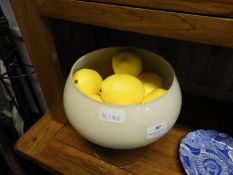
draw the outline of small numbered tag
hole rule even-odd
[[[152,139],[164,134],[167,130],[167,123],[162,123],[160,124],[148,127],[147,130],[147,137],[145,138],[149,139]]]
[[[125,119],[125,111],[121,110],[114,109],[108,108],[101,108],[100,111],[99,115],[99,119],[107,122],[117,123],[119,124],[124,123]]]

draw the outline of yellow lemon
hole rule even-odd
[[[100,74],[94,70],[90,69],[89,69],[84,68],[77,71],[73,74],[73,80],[76,87],[83,93],[87,95],[90,94],[95,94],[99,93],[101,84],[102,82],[102,78]]]
[[[163,89],[156,89],[154,90],[144,97],[142,103],[143,103],[154,100],[160,97],[165,94],[167,90]]]
[[[103,101],[100,95],[98,94],[92,94],[87,96],[89,96],[89,97],[97,101],[103,102]]]
[[[112,61],[112,68],[113,66],[114,73],[119,74],[127,74],[131,75],[136,76],[141,72],[142,68],[142,61],[140,55],[133,51],[129,49],[124,49],[122,50],[121,50],[113,56]]]
[[[137,104],[141,103],[144,96],[144,87],[139,79],[133,76],[126,74],[115,74],[108,77],[102,82],[101,86],[101,90],[100,94],[104,102],[112,104]]]
[[[163,88],[163,85],[161,77],[157,74],[152,72],[142,72],[142,73],[138,75],[138,77],[142,82],[143,86],[144,84],[145,91],[145,95],[149,94],[152,91],[159,88]]]

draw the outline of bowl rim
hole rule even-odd
[[[172,82],[170,86],[167,90],[167,93],[155,99],[144,103],[138,104],[125,104],[127,105],[119,104],[111,104],[95,100],[81,92],[78,88],[76,88],[74,83],[72,80],[71,82],[73,88],[80,94],[85,98],[93,102],[100,104],[104,104],[110,107],[119,107],[123,108],[134,107],[139,107],[154,103],[156,101],[158,101],[167,96],[169,91],[174,83],[175,79],[177,79],[176,76],[175,72],[173,68],[167,60],[161,56],[151,51],[149,51],[145,49],[134,47],[115,46],[114,46],[112,47],[107,47],[94,50],[87,53],[78,58],[74,63],[71,68],[68,76],[67,81],[69,81],[73,79],[71,78],[73,74],[75,68],[78,63],[79,62],[84,59],[89,54],[103,50],[110,49],[115,49],[113,48],[120,49],[129,49],[140,50],[144,52],[147,52],[154,55],[163,61],[168,66],[171,71],[173,75],[173,77]]]

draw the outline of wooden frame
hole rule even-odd
[[[167,4],[162,1],[156,4],[150,0],[146,0],[144,4],[136,4],[129,1],[109,1],[99,0],[95,2],[74,0],[11,0],[12,6],[21,30],[27,48],[32,61],[49,108],[49,112],[38,121],[28,132],[23,135],[17,143],[15,148],[21,154],[33,160],[55,172],[67,174],[167,174],[168,169],[170,174],[180,174],[183,172],[177,157],[177,151],[180,140],[190,129],[179,126],[174,127],[166,136],[154,144],[150,145],[143,158],[135,157],[135,154],[140,150],[135,150],[124,155],[123,157],[128,157],[128,162],[135,162],[131,166],[118,166],[114,163],[124,163],[122,157],[113,158],[111,153],[105,155],[104,159],[95,155],[99,153],[97,147],[85,140],[76,132],[72,129],[67,120],[64,113],[62,101],[62,95],[64,83],[52,36],[46,21],[46,17],[50,17],[84,23],[99,26],[158,36],[230,47],[233,47],[233,22],[231,10],[227,7],[233,4],[225,0],[225,4],[217,7],[218,1],[206,0],[203,6],[197,3],[190,4],[183,2],[184,7],[182,11],[182,1],[170,0],[166,0]],[[198,8],[207,10],[202,13],[198,14]],[[156,158],[150,155],[153,154],[157,155]],[[136,163],[134,159],[139,159]]]

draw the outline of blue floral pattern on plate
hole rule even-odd
[[[182,163],[185,170],[188,175],[233,175],[233,138],[227,134],[218,132],[214,130],[195,130],[197,131],[191,132],[184,137],[181,142],[179,152],[180,158]]]

